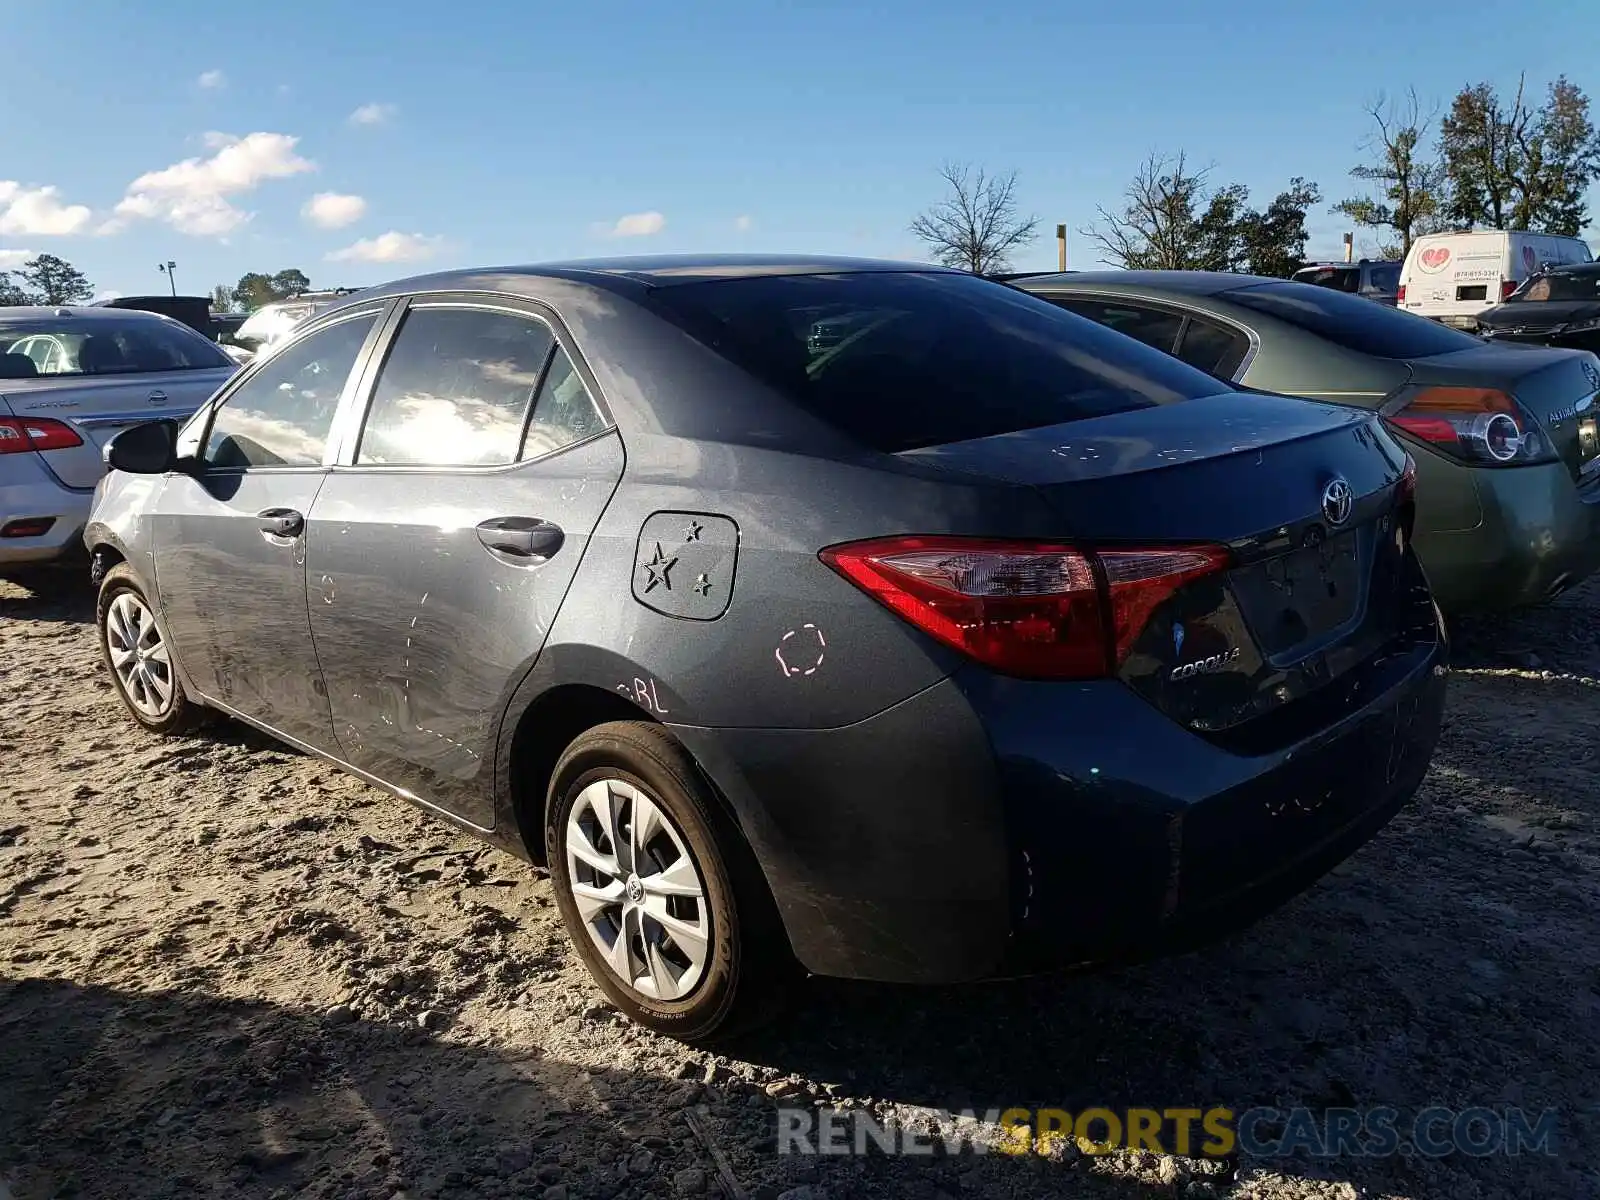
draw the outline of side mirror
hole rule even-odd
[[[137,424],[115,435],[107,445],[104,454],[105,462],[111,469],[136,474],[165,474],[177,466],[176,444],[178,424],[168,419]]]

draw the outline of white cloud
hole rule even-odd
[[[199,86],[203,89],[213,90],[223,87],[226,81],[226,77],[223,71],[219,69],[211,69],[200,74],[197,81]]]
[[[101,227],[101,233],[115,233],[135,219],[160,220],[185,234],[222,237],[250,219],[252,215],[234,206],[227,197],[247,193],[269,179],[283,178],[314,170],[316,165],[294,153],[299,139],[280,133],[256,132],[241,138],[214,132],[204,135],[204,144],[214,154],[186,159],[168,167],[142,175],[128,186],[125,197],[116,206],[113,219]]]
[[[666,226],[666,219],[661,213],[654,211],[624,215],[608,230],[611,237],[632,237],[653,235],[662,231]]]
[[[361,239],[349,246],[326,255],[328,261],[345,262],[383,263],[419,261],[430,257],[438,251],[443,239],[418,234],[390,231],[373,238]]]
[[[373,126],[383,124],[393,119],[398,111],[396,105],[384,103],[369,103],[359,107],[352,112],[349,118],[350,123],[360,126]]]
[[[80,232],[88,223],[92,214],[86,206],[62,204],[57,187],[47,186],[28,189],[15,181],[0,180],[0,234],[28,236],[63,236]]]
[[[22,265],[36,256],[36,251],[21,249],[0,249],[0,272],[18,270]]]
[[[307,220],[323,229],[335,229],[344,227],[360,219],[367,212],[367,202],[359,195],[326,192],[315,194],[301,211]]]
[[[754,218],[748,215],[741,215],[735,218],[734,225],[737,232],[748,232],[755,226]]]

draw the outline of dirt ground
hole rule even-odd
[[[1600,1196],[1600,587],[1590,586],[1539,612],[1468,627],[1458,646],[1448,726],[1434,768],[1415,803],[1358,856],[1280,914],[1207,952],[1118,972],[935,992],[809,982],[780,1026],[726,1057],[697,1053],[619,1022],[569,951],[545,879],[324,765],[228,724],[188,741],[158,741],[129,724],[100,673],[86,595],[52,602],[0,587],[0,1198],[545,1196],[548,1200],[724,1194],[762,1198],[1087,1196],[1569,1198]],[[775,1105],[822,1102],[910,1120],[925,1109],[1056,1106],[1497,1106],[1560,1111],[1553,1155],[1246,1160],[1215,1164],[1152,1155],[809,1158],[774,1153]]]

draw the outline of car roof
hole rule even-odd
[[[111,321],[148,320],[182,325],[167,315],[142,309],[78,305],[46,306],[9,306],[0,308],[0,323],[14,320],[31,321],[67,317],[88,322]]]
[[[811,255],[780,255],[686,254],[599,258],[455,270],[400,279],[339,298],[341,307],[353,301],[365,302],[378,297],[422,291],[491,291],[536,294],[539,279],[555,279],[588,284],[607,290],[662,287],[740,278],[867,272],[926,272],[962,274],[949,268],[921,263]]]
[[[1149,270],[1109,270],[1092,272],[1070,272],[1030,278],[1018,285],[1029,289],[1059,286],[1065,288],[1091,290],[1112,287],[1198,295],[1213,295],[1248,286],[1286,281],[1269,277],[1237,273],[1221,272]]]

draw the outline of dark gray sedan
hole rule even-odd
[[[120,435],[86,535],[101,581],[98,620],[108,673],[133,719],[153,733],[178,733],[209,711],[237,716],[549,868],[564,922],[595,979],[632,1018],[689,1040],[762,1016],[794,960],[818,974],[942,983],[1192,944],[1280,904],[1373,834],[1418,787],[1438,734],[1445,682],[1437,612],[1409,543],[1415,486],[1407,454],[1369,413],[1247,393],[1014,289],[952,271],[835,260],[666,258],[424,276],[351,297],[297,329],[182,428],[148,424]]]
[[[1596,432],[1600,361],[1584,351],[1498,347],[1426,319],[1327,288],[1254,276],[1197,272],[1099,272],[1027,277],[1016,285],[1242,386],[1378,411],[1411,450],[1419,475],[1417,547],[1441,606],[1447,613],[1505,609],[1547,600],[1600,568],[1600,439]]]

